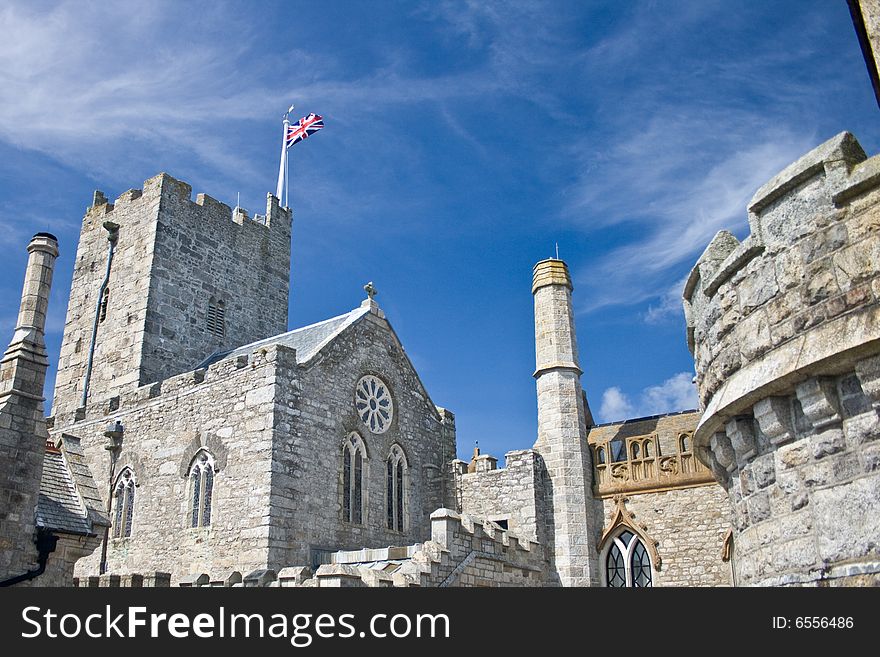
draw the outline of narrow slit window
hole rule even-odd
[[[109,293],[110,295],[109,285],[103,289],[101,300],[99,314],[99,323],[103,323],[106,319],[109,301]]]
[[[212,297],[209,302],[206,320],[206,327],[209,333],[221,337],[225,337],[225,302],[221,300],[217,300]]]

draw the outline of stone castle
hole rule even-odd
[[[852,135],[843,133],[806,155],[760,189],[749,206],[751,235],[741,243],[726,231],[718,234],[695,265],[684,291],[688,343],[694,353],[702,410],[596,425],[583,390],[567,265],[557,258],[538,262],[533,271],[538,432],[533,448],[506,453],[504,469],[478,449],[470,463],[456,459],[454,414],[434,404],[368,285],[360,307],[317,324],[286,331],[292,213],[269,194],[265,216],[250,217],[200,193],[194,202],[188,185],[162,173],[111,203],[98,191],[83,220],[57,374],[52,418],[43,418],[42,391],[48,361],[42,335],[58,241],[45,233],[31,241],[18,325],[0,369],[0,486],[3,492],[0,579],[18,585],[529,586],[609,586],[875,584],[880,580],[877,513],[880,502],[880,330],[878,296],[880,164],[866,157]]]
[[[582,387],[568,269],[562,260],[543,260],[533,270],[539,432],[534,448],[506,454],[506,468],[497,469],[495,457],[477,453],[469,464],[456,459],[454,414],[433,403],[369,285],[360,307],[312,326],[286,331],[292,214],[270,194],[265,215],[252,218],[200,193],[194,202],[188,185],[162,173],[111,203],[98,191],[83,220],[57,374],[52,418],[43,419],[40,393],[47,364],[42,332],[57,243],[49,234],[33,239],[18,332],[4,359],[5,415],[27,401],[29,425],[9,434],[0,480],[17,507],[3,519],[3,535],[17,538],[4,549],[3,579],[23,577],[19,584],[160,583],[271,582],[301,585],[597,585],[730,584],[730,567],[722,558],[727,529],[726,496],[693,451],[695,411],[595,427]],[[54,537],[63,548],[41,553],[33,532]],[[26,331],[38,356],[22,361],[19,335]],[[27,372],[28,386],[15,384],[15,372]]]
[[[538,432],[533,447],[505,454],[505,468],[477,449],[470,463],[456,459],[455,415],[433,402],[376,299],[372,283],[359,307],[316,324],[288,331],[292,213],[270,194],[262,217],[231,208],[163,173],[110,202],[98,191],[82,222],[50,418],[44,417],[44,381],[49,362],[43,335],[58,242],[43,232],[31,240],[17,327],[0,364],[0,586],[607,586],[611,587],[752,585],[837,586],[880,585],[880,155],[868,159],[853,135],[842,133],[802,157],[758,190],[748,207],[750,235],[741,242],[725,230],[716,235],[691,271],[683,291],[684,311],[702,409],[596,425],[584,393],[567,264],[558,259],[541,260],[533,269]],[[880,3],[849,2],[879,103]]]

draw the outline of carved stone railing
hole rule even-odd
[[[678,436],[675,454],[663,454],[656,434],[599,442],[591,445],[594,467],[594,488],[600,497],[609,497],[615,494],[658,491],[706,484],[714,482],[712,471],[698,460],[693,453],[692,436],[691,432],[683,432]]]

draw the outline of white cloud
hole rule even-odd
[[[612,421],[612,419],[621,419],[633,416],[633,407],[628,397],[617,387],[610,387],[603,392],[601,405],[599,412],[603,421]]]
[[[651,324],[658,324],[670,319],[683,317],[683,311],[682,294],[687,277],[675,281],[662,295],[659,299],[659,303],[650,305],[645,313],[643,318],[646,323]]]
[[[635,402],[617,386],[607,388],[603,393],[599,416],[601,422],[619,421],[631,418],[648,416],[698,408],[699,404],[696,388],[692,382],[693,375],[682,371],[658,385],[649,386],[640,391]]]

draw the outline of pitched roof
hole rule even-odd
[[[43,469],[36,512],[36,525],[45,529],[83,535],[94,535],[96,525],[106,526],[110,524],[102,510],[95,485],[90,473],[85,465],[79,462],[79,441],[71,437],[66,437],[61,440],[70,443],[70,452],[58,448],[53,444],[47,443],[43,463]]]
[[[296,349],[297,362],[301,363],[307,361],[344,329],[366,314],[370,312],[369,306],[362,306],[347,313],[310,325],[232,349],[215,352],[195,367],[195,369],[205,368],[219,361],[230,357],[249,354],[260,347],[275,344],[281,344]]]
[[[85,535],[91,533],[91,527],[84,508],[77,493],[71,476],[60,450],[48,449],[44,457],[43,470],[36,513],[36,523],[38,527]]]

